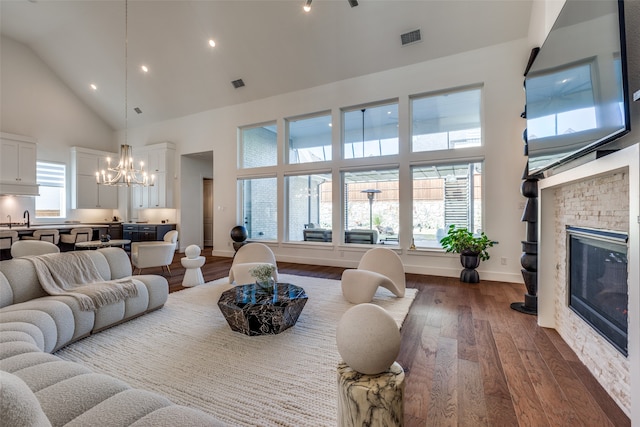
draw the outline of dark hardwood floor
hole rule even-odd
[[[554,330],[538,327],[534,316],[519,313],[509,308],[510,302],[523,300],[524,286],[519,284],[485,281],[475,285],[462,283],[458,279],[407,274],[407,286],[420,290],[402,328],[402,345],[398,361],[406,372],[404,403],[405,407],[405,426],[630,426],[630,420],[609,396]],[[340,279],[343,268],[277,262],[280,273]],[[206,256],[210,249],[201,251],[207,259],[202,271],[206,282],[227,276],[232,260],[228,258]],[[185,254],[176,254],[171,269],[173,276],[168,278],[171,292],[180,291],[184,270],[179,261]],[[161,273],[161,268],[144,270],[144,274]]]

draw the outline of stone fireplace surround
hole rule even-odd
[[[640,425],[640,407],[631,404],[633,396],[640,396],[640,251],[638,238],[640,234],[638,220],[640,213],[640,156],[639,143],[625,149],[541,180],[539,184],[539,215],[540,219],[538,261],[538,324],[543,327],[554,328],[632,421],[632,425]],[[567,306],[568,293],[566,255],[567,255],[565,225],[622,231],[629,234],[628,250],[629,318],[628,336],[629,340],[627,358],[620,353]]]

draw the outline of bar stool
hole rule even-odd
[[[14,230],[2,230],[0,233],[0,259],[7,259],[11,258],[9,251],[14,242],[19,240],[18,232]]]
[[[40,240],[47,241],[56,245],[59,243],[60,239],[59,231],[56,229],[43,229],[34,231],[33,236],[23,236],[22,239],[27,240]]]
[[[88,227],[72,228],[69,234],[61,234],[60,239],[61,243],[66,246],[67,250],[69,249],[75,249],[75,244],[79,242],[86,242],[92,240],[93,233],[93,229]],[[72,248],[69,247],[73,244]]]

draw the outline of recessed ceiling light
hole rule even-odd
[[[332,127],[332,123],[329,123],[328,126],[331,127]]]
[[[210,47],[214,47],[216,46],[216,42],[212,39],[209,39],[208,43]]]
[[[149,70],[147,66],[146,65],[142,65],[141,68],[141,70],[145,73],[147,73]]]
[[[97,85],[96,85],[92,83],[91,85],[90,83],[90,88],[95,91],[97,90]]]

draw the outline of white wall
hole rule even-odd
[[[522,282],[519,259],[521,253],[520,242],[525,236],[524,224],[520,220],[525,199],[520,194],[519,189],[525,162],[521,137],[525,122],[519,117],[524,105],[522,74],[531,49],[525,39],[453,56],[248,103],[209,111],[128,131],[128,140],[136,146],[161,141],[175,142],[178,155],[214,150],[214,194],[216,199],[214,229],[215,255],[233,255],[229,230],[238,223],[236,188],[236,159],[237,127],[331,109],[335,114],[342,107],[399,97],[400,109],[407,113],[410,95],[473,84],[484,83],[484,109],[483,113],[485,150],[485,230],[491,238],[500,242],[491,252],[492,259],[482,264],[479,270],[484,279]],[[321,264],[355,266],[363,251],[349,246],[332,245],[328,248],[311,248],[305,244],[280,243],[272,245],[278,259],[301,262],[313,261]],[[408,272],[457,276],[460,271],[459,259],[455,255],[421,251],[407,253],[405,246],[401,254]],[[194,225],[181,212],[180,226],[184,237]],[[400,124],[400,141],[407,143],[409,136],[409,122]],[[506,258],[506,266],[499,263],[502,257]]]
[[[0,85],[2,89],[0,99],[0,131],[35,138],[37,142],[37,159],[65,163],[69,169],[70,163],[70,147],[76,145],[106,151],[114,151],[115,140],[112,128],[84,104],[39,58],[31,49],[20,43],[3,36],[0,40]],[[22,218],[23,211],[28,208],[33,216],[35,205],[33,197],[16,197],[0,196],[0,213],[3,222],[7,215],[12,215],[12,219]],[[102,220],[116,214],[111,210],[72,210],[68,209],[68,219]],[[66,206],[70,208],[70,199]],[[69,176],[67,181],[70,186]]]

